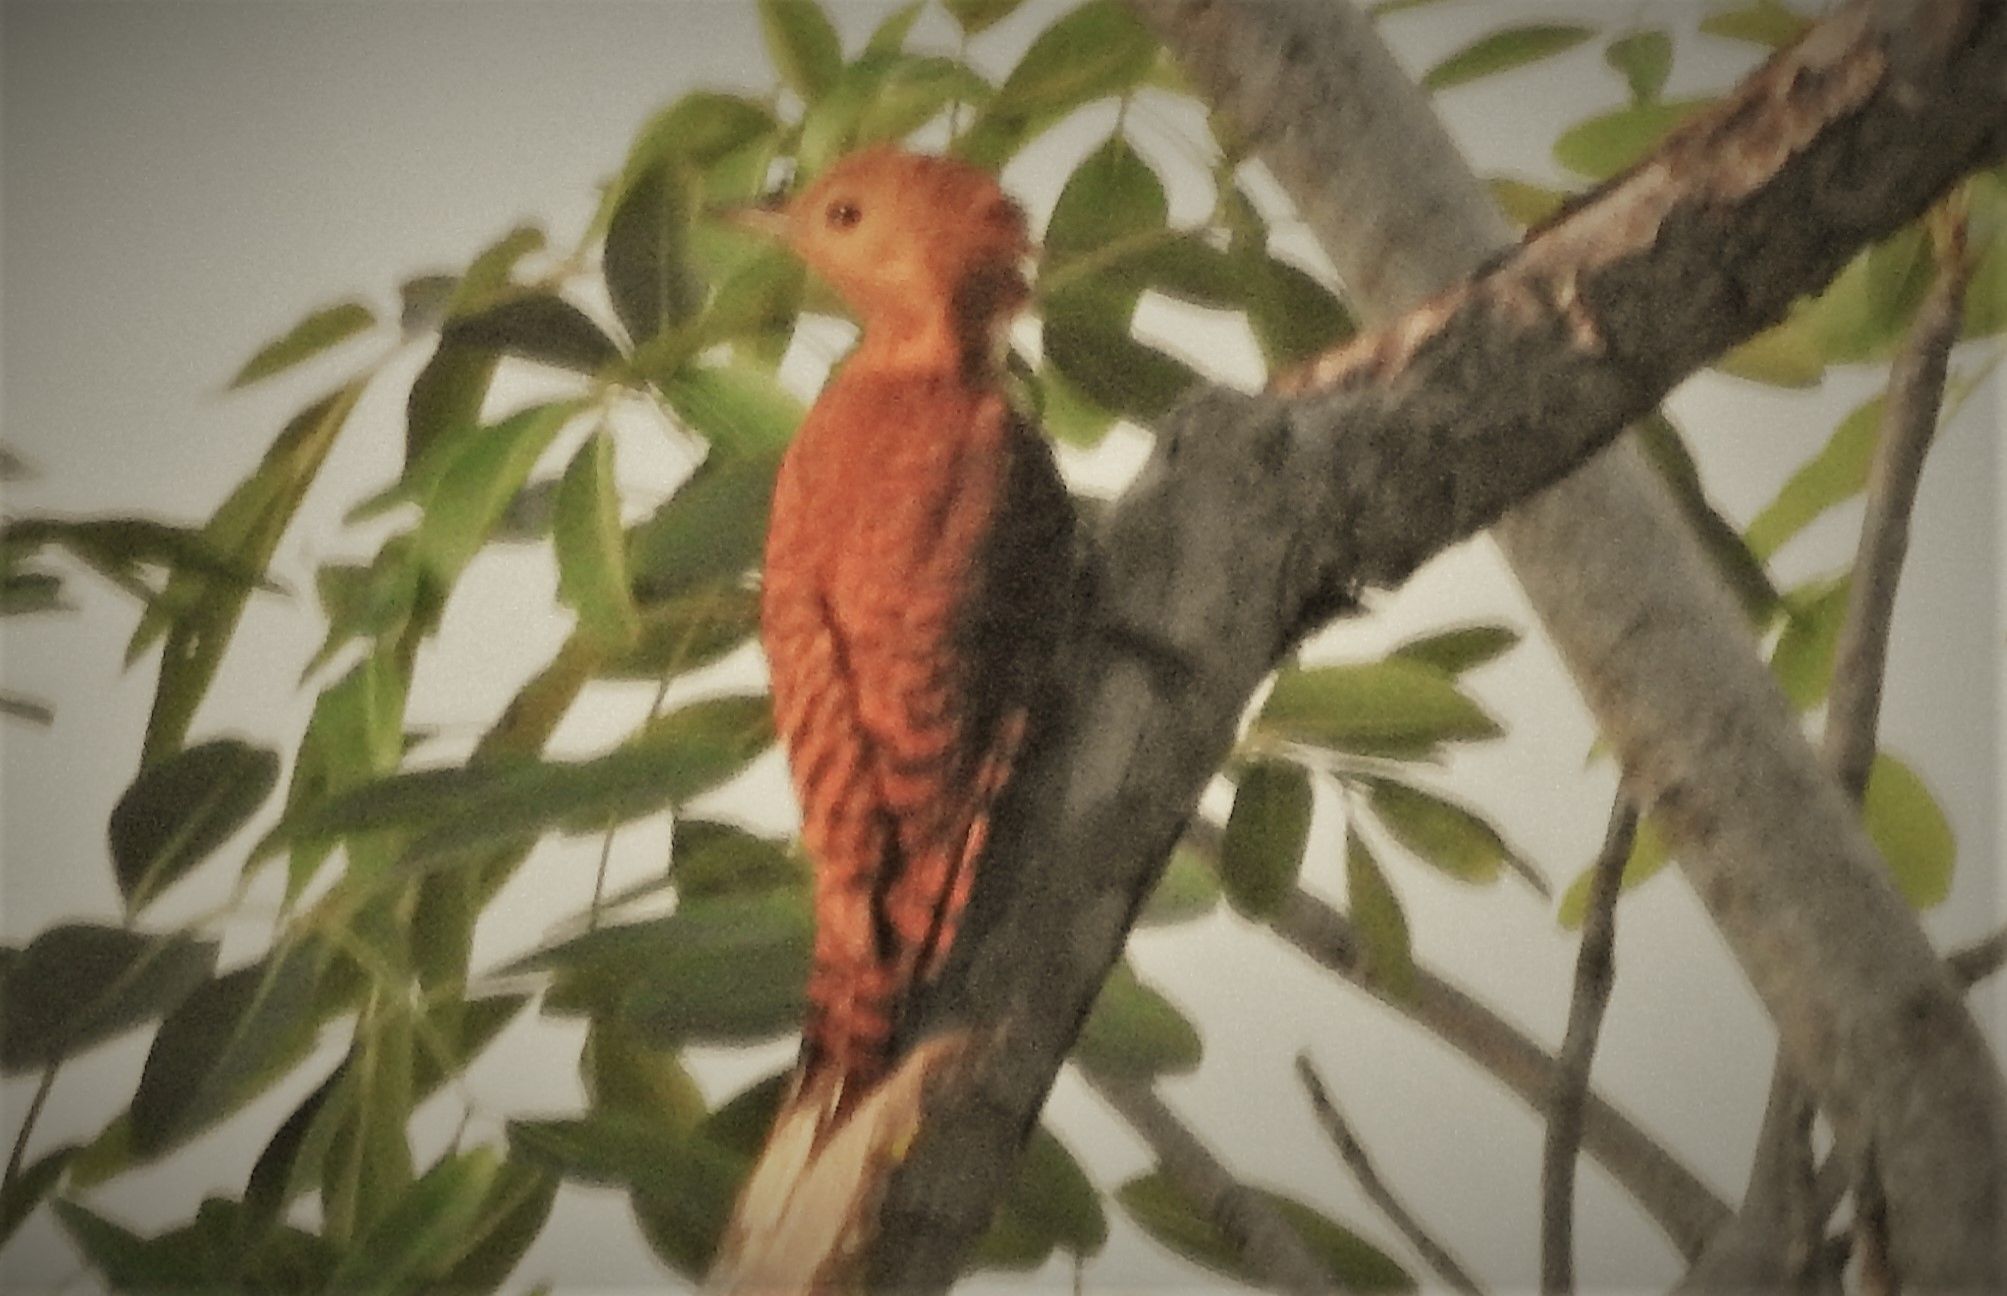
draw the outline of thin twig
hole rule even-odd
[[[1584,1133],[1584,1111],[1595,1047],[1614,981],[1615,908],[1623,873],[1636,833],[1638,814],[1630,798],[1621,788],[1611,811],[1602,848],[1593,867],[1575,973],[1570,1011],[1548,1109],[1542,1168],[1542,1292],[1570,1292],[1574,1286],[1573,1233],[1575,1166]]]
[[[4,1178],[0,1178],[0,1191],[11,1190],[18,1181],[30,1139],[51,1091],[55,1077],[61,1066],[61,1058],[49,1063],[44,1069],[14,1142],[5,1169]]]
[[[1297,1071],[1322,1128],[1364,1193],[1445,1283],[1457,1291],[1477,1296],[1481,1289],[1444,1246],[1434,1239],[1381,1179],[1363,1145],[1336,1106],[1305,1052],[1296,1058]]]
[[[1252,1270],[1273,1290],[1307,1296],[1327,1296],[1338,1289],[1332,1277],[1314,1257],[1287,1221],[1258,1195],[1237,1180],[1163,1102],[1151,1086],[1086,1070],[1087,1081],[1148,1144],[1166,1175],[1234,1245]]]
[[[1946,958],[1949,970],[1962,987],[1972,988],[2007,965],[2007,928],[2003,928],[1984,940],[1953,953]]]

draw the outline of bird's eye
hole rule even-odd
[[[861,219],[862,213],[856,203],[846,200],[839,200],[831,203],[826,212],[827,223],[833,228],[840,230],[847,230],[857,225]]]

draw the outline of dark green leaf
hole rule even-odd
[[[18,1228],[57,1185],[71,1158],[78,1150],[77,1144],[67,1144],[49,1152],[23,1167],[17,1178],[6,1184],[4,1191],[0,1191],[0,1246],[4,1246]]]
[[[47,704],[10,692],[0,691],[0,715],[45,727],[53,723],[55,716],[54,709]]]
[[[479,1221],[501,1162],[494,1149],[482,1146],[444,1157],[399,1197],[345,1255],[328,1283],[328,1291],[370,1296],[408,1290],[423,1290],[449,1266],[464,1239]]]
[[[1392,659],[1380,662],[1293,669],[1281,673],[1255,724],[1260,733],[1313,746],[1373,754],[1408,755],[1425,752],[1440,743],[1494,738],[1502,732],[1496,723],[1442,671],[1417,662]]]
[[[1201,855],[1181,846],[1173,854],[1163,874],[1137,917],[1138,927],[1174,924],[1190,921],[1210,914],[1219,902],[1221,890],[1217,874]]]
[[[1423,75],[1420,82],[1425,89],[1439,91],[1543,60],[1571,49],[1596,35],[1593,29],[1565,24],[1535,24],[1495,30],[1445,57]]]
[[[796,888],[744,895],[724,895],[687,902],[667,918],[599,929],[518,962],[519,969],[552,968],[560,975],[546,1007],[554,1011],[586,1010],[597,1016],[618,1016],[656,1039],[737,1042],[771,1038],[797,1028],[803,1008],[812,928],[807,896]]]
[[[1148,1080],[1164,1074],[1184,1074],[1196,1069],[1202,1057],[1202,1042],[1195,1028],[1168,999],[1142,982],[1125,960],[1116,965],[1105,982],[1075,1044],[1075,1056],[1087,1068],[1118,1078]]]
[[[1200,380],[1187,365],[1131,337],[1126,320],[1134,305],[1110,304],[1108,299],[1085,293],[1071,293],[1050,303],[1045,314],[1044,347],[1047,360],[1092,402],[1147,423],[1159,417]]]
[[[696,201],[696,177],[682,157],[670,153],[652,170],[634,179],[610,217],[604,244],[603,273],[611,302],[629,337],[638,345],[690,317],[702,303],[703,286],[688,263],[685,244]]]
[[[486,1293],[498,1290],[539,1235],[552,1209],[560,1181],[556,1173],[512,1159],[505,1161],[488,1188],[473,1225],[455,1242],[453,1253],[441,1273],[435,1290],[450,1293]]]
[[[1285,370],[1336,345],[1356,331],[1356,322],[1337,296],[1312,275],[1292,263],[1264,253],[1250,263],[1243,258],[1244,271],[1249,274],[1248,322],[1272,371]]]
[[[1015,12],[1022,4],[1024,0],[943,0],[944,6],[968,35],[976,35]]]
[[[157,1292],[200,1288],[214,1282],[216,1275],[205,1272],[187,1252],[162,1247],[102,1217],[77,1203],[59,1198],[52,1203],[57,1218],[83,1258],[107,1280],[113,1290]]]
[[[879,23],[867,40],[863,53],[866,56],[902,51],[914,24],[926,8],[926,0],[913,0],[893,11]]]
[[[570,303],[547,291],[533,291],[507,297],[475,312],[452,319],[442,331],[442,344],[490,350],[590,375],[619,361],[620,350],[590,318]]]
[[[805,411],[802,403],[787,392],[772,373],[755,364],[737,361],[719,365],[687,366],[661,385],[665,400],[690,429],[704,436],[714,447],[729,454],[764,462],[772,460],[788,445]]]
[[[769,52],[784,82],[807,103],[813,103],[834,83],[843,65],[839,36],[816,0],[759,0],[759,13]]]
[[[1028,1271],[1042,1263],[1059,1247],[1080,1258],[1098,1253],[1106,1243],[1107,1225],[1097,1190],[1064,1144],[1042,1125],[1034,1130],[1012,1171],[1012,1178],[976,1251],[975,1263]]]
[[[567,470],[557,493],[554,521],[555,546],[559,569],[559,597],[578,612],[580,630],[597,643],[617,646],[631,643],[639,634],[639,618],[630,592],[615,475],[615,452],[612,437],[601,429],[584,443]]]
[[[125,588],[133,584],[140,567],[157,567],[179,575],[203,578],[220,589],[281,589],[260,571],[242,564],[232,554],[212,548],[201,532],[144,518],[112,517],[73,520],[28,516],[8,523],[0,532],[0,546],[21,550],[57,545]]]
[[[311,1040],[314,1026],[311,1008],[321,960],[312,944],[298,943],[286,946],[265,959],[205,983],[170,1012],[156,1036],[132,1100],[132,1148],[142,1157],[162,1152],[226,1115],[276,1077],[274,1070]]]
[[[777,887],[804,885],[809,880],[805,862],[783,843],[759,836],[733,824],[682,817],[675,826],[671,867],[679,896],[687,900],[719,895],[761,892]]]
[[[1670,129],[1714,101],[1709,99],[1680,99],[1637,104],[1586,119],[1563,133],[1554,144],[1554,157],[1563,167],[1594,180],[1604,180],[1626,169],[1647,154]]]
[[[460,280],[459,276],[449,273],[424,273],[407,279],[399,285],[400,312],[399,324],[402,331],[409,336],[434,328],[442,321]]]
[[[228,387],[236,389],[276,374],[314,357],[373,326],[375,315],[365,303],[350,300],[316,310],[295,324],[289,331],[254,354],[231,379]]]
[[[203,541],[212,551],[228,555],[243,571],[263,571],[364,387],[358,381],[311,405],[292,420],[264,456],[258,469],[234,490],[203,530]],[[142,764],[151,763],[178,749],[238,623],[247,596],[243,589],[220,590],[202,577],[176,572],[160,602],[143,619],[128,648],[128,661],[171,624],[142,754]]]
[[[747,1086],[718,1107],[704,1122],[701,1131],[705,1139],[748,1160],[758,1155],[766,1140],[782,1096],[791,1080],[791,1071],[783,1070]]]
[[[758,559],[763,545],[778,455],[708,457],[687,482],[657,512],[630,529],[628,559],[638,597],[648,602],[697,589],[746,572]]]
[[[334,1130],[322,1162],[321,1203],[324,1235],[341,1245],[352,1242],[374,1224],[384,1210],[410,1186],[414,1172],[407,1132],[413,1107],[413,1023],[408,1008],[377,991],[359,1018],[350,1055],[352,1098]],[[404,988],[398,984],[384,988],[394,993]]]
[[[1311,825],[1313,801],[1309,777],[1301,767],[1286,762],[1263,760],[1251,763],[1238,780],[1233,807],[1224,832],[1219,855],[1219,877],[1229,903],[1241,914],[1261,921],[1274,916],[1294,889]]]
[[[524,484],[539,457],[580,407],[578,401],[532,406],[486,429],[445,466],[435,486],[424,500],[425,514],[417,533],[416,555],[440,588],[450,588],[460,572],[485,543],[514,495]]]
[[[443,436],[451,430],[476,426],[497,365],[497,352],[491,348],[441,341],[413,382],[406,400],[405,463],[409,465],[419,462]]]
[[[1473,624],[1431,633],[1405,642],[1395,649],[1391,656],[1429,666],[1448,675],[1458,675],[1489,662],[1516,646],[1520,639],[1519,633],[1510,627],[1496,624]]]
[[[1512,864],[1512,852],[1490,825],[1469,809],[1432,793],[1398,782],[1378,778],[1367,780],[1371,807],[1393,837],[1419,858],[1462,882],[1487,883],[1496,880],[1501,867]]]
[[[1739,8],[1715,12],[1702,19],[1699,30],[1709,34],[1778,49],[1796,40],[1809,24],[1807,19],[1791,10],[1782,0],[1755,0]]]
[[[693,1130],[702,1123],[707,1113],[705,1098],[675,1049],[644,1038],[630,1023],[611,1018],[593,1021],[580,1059],[581,1074],[592,1106],[603,1111],[642,1116],[679,1133]]]
[[[1034,40],[1002,86],[955,145],[956,152],[982,165],[998,168],[1031,139],[1084,103],[1128,91],[1148,77],[1155,63],[1159,45],[1133,13],[1114,0],[1090,0],[1054,22]]]
[[[0,982],[0,1069],[10,1074],[49,1065],[144,1024],[172,1010],[209,976],[217,960],[217,944],[181,935],[155,935],[119,928],[64,923],[42,932],[8,964]]]
[[[1661,29],[1649,28],[1631,32],[1612,41],[1605,51],[1605,61],[1625,79],[1635,103],[1657,100],[1672,67],[1673,45],[1670,36]]]
[[[1854,409],[1841,421],[1822,450],[1794,473],[1777,495],[1751,522],[1745,534],[1750,549],[1761,559],[1769,558],[1826,511],[1858,495],[1865,487],[1878,441],[1883,412],[1883,397],[1878,394]]]
[[[63,598],[61,578],[53,573],[27,570],[10,570],[0,577],[0,616],[8,616],[73,610],[73,606]]]
[[[136,914],[229,839],[265,801],[277,779],[280,763],[277,753],[234,739],[216,739],[182,750],[144,768],[116,803],[109,820],[109,842],[116,878],[128,912]]]
[[[1036,377],[1035,401],[1042,430],[1059,441],[1084,448],[1091,448],[1099,443],[1116,421],[1115,414],[1090,400],[1054,366],[1048,363],[1038,369]]]
[[[1111,136],[1074,168],[1057,200],[1045,234],[1045,252],[1049,274],[1059,274],[1069,258],[1094,253],[1119,240],[1153,236],[1165,229],[1169,203],[1162,183],[1152,167],[1119,132]]]
[[[1126,1212],[1159,1244],[1199,1265],[1253,1286],[1263,1285],[1260,1271],[1249,1264],[1237,1247],[1161,1170],[1126,1182],[1115,1194]],[[1349,1230],[1298,1201],[1258,1188],[1255,1193],[1281,1216],[1344,1291],[1413,1291],[1415,1283],[1400,1265]]]
[[[1893,882],[1911,907],[1921,910],[1940,904],[1949,894],[1956,857],[1956,841],[1950,825],[1928,788],[1911,768],[1891,754],[1877,753],[1863,801],[1862,812],[1864,824],[1889,868]]]
[[[757,592],[733,584],[679,595],[649,603],[641,608],[640,637],[634,645],[599,664],[598,673],[603,677],[657,680],[708,665],[750,638],[756,628],[758,609]]]
[[[1360,938],[1365,969],[1374,984],[1398,998],[1405,995],[1412,986],[1414,970],[1410,934],[1399,899],[1366,844],[1356,831],[1349,831],[1346,852],[1347,897],[1350,916]]]

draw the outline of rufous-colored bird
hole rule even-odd
[[[987,844],[990,819],[1037,716],[1040,684],[1070,610],[1073,512],[1047,443],[1005,396],[1006,326],[1030,296],[1023,270],[1032,249],[1023,214],[986,172],[962,162],[877,146],[841,159],[791,198],[743,222],[773,232],[847,303],[863,332],[810,409],[778,472],[764,562],[760,635],[770,664],[777,729],[787,753],[814,872],[815,937],[803,1047],[790,1106],[821,1104],[821,1139],[896,1062],[903,1015],[945,959]]]

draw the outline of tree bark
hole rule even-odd
[[[1204,391],[1162,421],[1154,456],[1103,527],[1099,619],[1075,641],[1058,714],[1013,787],[951,960],[926,1008],[930,1030],[960,1036],[959,1065],[934,1079],[913,1143],[862,1199],[877,1203],[853,1246],[798,1284],[939,1291],[955,1278],[1147,892],[1232,740],[1249,695],[1289,648],[1368,585],[1395,584],[1423,560],[1561,479],[1657,402],[1674,382],[1828,280],[1849,252],[1914,215],[1959,175],[1993,155],[2007,55],[2007,22],[1996,5],[1945,3],[1920,11],[1927,38],[1879,29],[1876,11],[1853,9],[1822,25],[1781,77],[1773,67],[1645,164],[1484,275],[1313,366],[1298,397]],[[2001,1216],[1998,1157],[2007,1103],[1975,1029],[1918,931],[1874,873],[1872,849],[1814,763],[1729,608],[1642,474],[1629,459],[1548,492],[1507,527],[1522,575],[1641,791],[1655,798],[1696,879],[1848,1137],[1883,1150],[1899,1258],[1921,1282],[1982,1284],[2007,1273],[1999,1241],[1972,1236]],[[1369,175],[1345,143],[1343,124],[1387,89],[1330,81],[1362,52],[1386,60],[1369,28],[1342,4],[1141,3],[1209,94],[1235,115],[1315,220],[1334,199],[1303,176]],[[1450,151],[1451,171],[1416,170],[1444,210],[1408,221],[1418,232],[1455,224],[1429,251],[1402,255],[1414,277],[1377,290],[1337,238],[1350,285],[1387,308],[1470,269],[1501,231],[1457,186],[1471,183]],[[1642,574],[1668,568],[1701,625],[1629,597]],[[1609,522],[1637,509],[1645,529],[1612,535]]]

